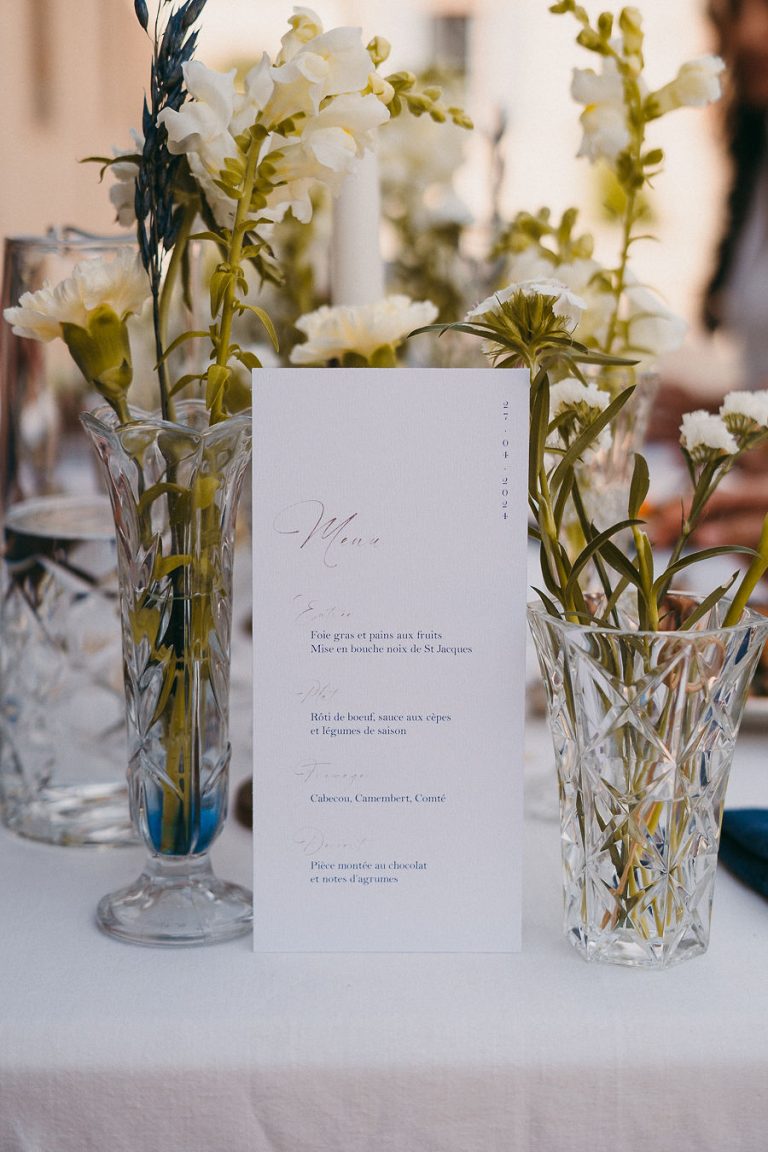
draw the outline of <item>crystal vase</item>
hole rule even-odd
[[[585,959],[654,968],[668,967],[707,950],[721,823],[728,778],[741,715],[756,663],[768,635],[767,619],[748,609],[737,626],[722,628],[723,602],[688,630],[643,633],[625,616],[616,630],[566,622],[549,615],[540,604],[529,605],[528,618],[544,680],[559,783],[565,934]],[[680,593],[669,597],[667,622],[676,629],[697,602]]]
[[[150,852],[149,862],[135,883],[102,899],[96,915],[101,929],[124,940],[151,945],[195,945],[224,940],[248,931],[252,921],[252,893],[215,877],[207,854],[223,825],[227,809],[230,750],[228,727],[233,554],[236,511],[242,480],[250,458],[251,413],[243,413],[209,427],[207,411],[201,401],[179,402],[174,424],[137,411],[130,422],[120,427],[110,407],[82,416],[106,478],[115,519],[128,732],[130,813]]]

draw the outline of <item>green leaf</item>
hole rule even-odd
[[[633,474],[630,487],[628,506],[628,516],[634,519],[639,517],[641,508],[647,496],[650,484],[650,476],[647,462],[641,454],[635,454],[635,460]]]
[[[238,311],[248,311],[252,313],[259,319],[267,333],[273,346],[275,351],[279,351],[279,341],[277,332],[271,319],[267,312],[262,308],[255,305],[240,302],[238,306]]]
[[[169,392],[169,396],[174,397],[188,385],[196,381],[201,381],[203,378],[202,374],[198,373],[186,374],[181,377],[174,383]]]
[[[219,267],[212,274],[209,287],[210,291],[210,308],[212,316],[217,316],[220,310],[225,295],[229,287],[233,280],[233,275],[230,269]]]
[[[205,374],[206,384],[206,404],[209,409],[213,408],[226,387],[227,382],[231,374],[231,370],[223,365],[210,365]]]
[[[599,434],[614,418],[630,398],[635,389],[634,385],[623,390],[614,399],[574,441],[569,447],[553,475],[551,482],[553,494],[562,482],[563,474],[579,460],[583,452],[592,444]]]
[[[174,340],[165,350],[160,362],[166,361],[173,352],[184,343],[190,339],[205,338],[209,338],[209,332],[204,330],[191,330],[183,333]]]
[[[653,591],[656,596],[669,585],[672,579],[677,573],[694,564],[719,556],[733,554],[742,554],[754,557],[758,554],[755,550],[746,546],[730,545],[732,546],[717,546],[686,554],[675,563],[669,566],[654,582]]]
[[[172,494],[180,498],[187,496],[187,490],[179,485],[167,482],[159,482],[144,491],[138,502],[138,512],[140,517],[144,515],[151,504],[163,495]]]
[[[230,235],[228,231],[222,231],[222,235],[217,235],[216,233],[209,231],[204,231],[202,232],[195,233],[190,236],[190,240],[208,240],[213,242],[218,245],[222,245],[222,241],[227,241]]]
[[[640,573],[622,551],[610,541],[605,541],[602,547],[602,557],[613,569],[617,571],[630,583],[636,587],[641,588],[641,580]]]
[[[683,621],[677,631],[687,630],[692,627],[697,621],[705,616],[710,610],[731,588],[739,575],[738,569],[727,582],[721,585],[704,598],[694,611]]]
[[[628,519],[617,523],[598,533],[593,537],[575,560],[566,587],[566,598],[570,595],[577,581],[580,574],[589,562],[614,535],[638,523],[635,519]]]
[[[537,587],[532,585],[532,590],[538,595],[547,611],[551,615],[559,619],[562,619],[562,614],[558,609],[554,602],[540,589]]]
[[[247,350],[238,350],[235,354],[235,358],[247,369],[250,371],[261,368],[262,364],[258,357],[254,353]]]
[[[530,421],[529,466],[528,484],[529,491],[534,493],[537,489],[539,472],[543,464],[546,442],[549,407],[549,384],[548,377],[545,373],[540,375],[534,383]]]

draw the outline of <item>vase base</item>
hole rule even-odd
[[[698,931],[687,930],[675,939],[650,941],[642,940],[636,932],[616,933],[611,937],[600,936],[585,940],[582,930],[573,930],[568,933],[569,940],[584,959],[591,963],[599,963],[659,970],[670,968],[706,952],[708,945],[708,933],[705,926],[700,926]]]
[[[55,785],[40,789],[35,795],[6,796],[1,820],[9,830],[26,838],[62,846],[100,846],[135,845],[141,842],[130,820],[127,787],[124,783]]]
[[[97,907],[97,924],[105,933],[123,941],[144,946],[186,947],[208,945],[236,938],[253,930],[252,893],[241,886],[220,880],[214,874],[207,856],[187,859],[151,857],[136,882],[103,898]]]

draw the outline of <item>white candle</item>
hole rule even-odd
[[[353,170],[345,179],[340,193],[334,202],[331,260],[331,297],[333,305],[361,305],[376,302],[384,297],[384,273],[380,250],[380,193],[378,159],[374,152],[366,151]]]

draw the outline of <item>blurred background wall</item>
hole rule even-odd
[[[571,68],[592,66],[593,58],[575,45],[576,22],[549,14],[547,0],[315,0],[326,27],[338,22],[362,25],[366,39],[378,32],[393,42],[392,68],[423,69],[435,61],[466,64],[466,106],[477,125],[456,183],[475,220],[479,245],[491,210],[494,177],[491,140],[502,124],[505,130],[495,159],[503,161],[497,207],[504,215],[549,204],[555,211],[577,203],[585,225],[598,230],[600,254],[610,261],[613,236],[600,211],[603,192],[597,170],[576,157],[580,138],[577,107],[569,97]],[[133,16],[133,0],[0,0],[0,82],[2,86],[0,212],[0,236],[41,231],[50,225],[72,224],[92,231],[114,227],[106,187],[99,185],[97,165],[77,163],[80,158],[130,146],[130,129],[138,125],[151,48]],[[716,111],[683,110],[650,127],[650,141],[667,149],[667,162],[652,201],[653,225],[661,243],[639,246],[633,259],[637,271],[663,293],[671,307],[695,321],[699,295],[715,240],[723,176],[719,159]],[[278,0],[207,0],[197,57],[218,68],[277,50],[291,4]],[[646,24],[648,79],[654,88],[672,78],[683,60],[712,48],[701,0],[638,0]]]

